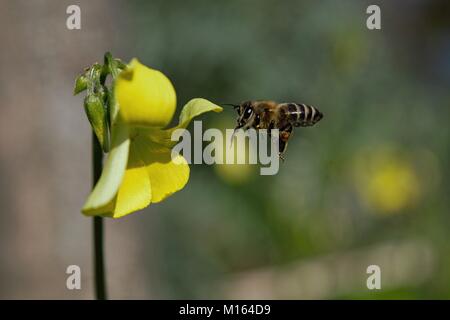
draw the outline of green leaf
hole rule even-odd
[[[97,215],[99,212],[104,213],[102,209],[110,204],[115,198],[123,178],[127,164],[130,144],[128,128],[119,117],[114,126],[112,141],[112,147],[104,166],[101,177],[100,178],[87,200],[82,210],[83,213],[87,215]]]

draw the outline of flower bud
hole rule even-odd
[[[74,95],[76,95],[81,92],[87,89],[88,81],[87,77],[83,74],[78,77],[77,78],[75,82],[74,93]]]
[[[104,152],[109,152],[109,134],[106,109],[103,103],[103,100],[100,94],[91,94],[87,95],[84,101],[84,108],[90,123],[95,134]]]

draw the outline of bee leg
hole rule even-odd
[[[268,129],[267,127],[268,136],[271,137],[271,133],[272,129],[276,128],[275,127],[275,124],[272,120],[269,124]]]
[[[292,126],[289,125],[280,131],[279,136],[279,156],[282,161],[284,161],[284,159],[283,155],[286,151],[288,143],[288,141],[292,134]]]
[[[284,153],[286,152],[287,148],[287,141],[285,141],[279,140],[279,157],[284,163],[285,158],[284,157]]]

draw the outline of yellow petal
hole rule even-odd
[[[179,142],[175,141],[171,141],[171,136],[173,132],[177,129],[185,129],[194,118],[204,113],[212,111],[215,112],[221,112],[223,108],[205,99],[201,98],[194,98],[189,101],[183,108],[180,115],[179,120],[179,124],[175,127],[168,129],[164,130],[153,128],[146,128],[140,131],[145,135],[147,135],[152,142],[162,145],[168,148],[172,148],[176,144]]]
[[[184,106],[180,115],[178,128],[186,128],[192,119],[204,113],[211,111],[218,112],[222,112],[223,108],[205,99],[201,98],[192,99]]]
[[[150,180],[152,191],[152,202],[159,202],[176,192],[180,190],[185,186],[189,179],[190,170],[186,160],[183,156],[179,155],[172,160],[171,157],[171,150],[162,146],[159,146],[153,143],[144,136],[140,135],[136,140],[141,158],[145,163]]]
[[[144,208],[150,204],[152,196],[151,186],[149,176],[145,164],[141,159],[135,143],[130,143],[130,154],[127,166],[127,168],[115,200],[115,206],[111,216],[114,218],[120,218],[133,212]]]
[[[119,119],[115,124],[113,129],[112,148],[105,163],[101,176],[95,187],[89,196],[82,210],[83,213],[90,216],[103,214],[111,211],[114,207],[114,199],[118,191],[126,169],[129,156],[129,151],[130,141],[128,137],[129,132],[127,126]]]
[[[141,64],[137,59],[133,59],[130,63],[127,69],[121,72],[115,81],[114,90],[115,97],[119,107],[119,111],[126,123],[136,126],[153,127],[165,127],[171,120],[175,111],[176,105],[176,94],[172,84],[168,78],[161,72],[147,67]]]

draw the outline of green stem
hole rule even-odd
[[[105,271],[104,264],[103,241],[103,218],[96,216],[93,219],[94,245],[94,259],[95,293],[97,300],[106,300],[107,298],[106,292]],[[102,170],[102,159],[103,155],[101,147],[94,133],[92,133],[92,150],[93,172],[93,185],[94,187],[100,177]]]

